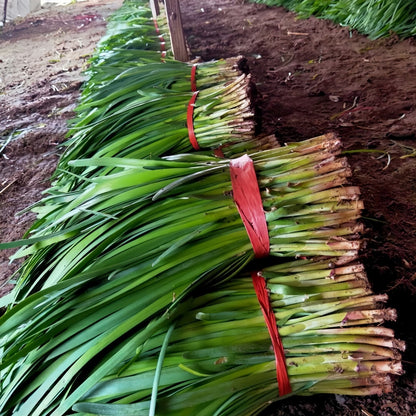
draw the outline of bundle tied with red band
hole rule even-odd
[[[196,105],[196,101],[198,96],[200,92],[197,88],[196,74],[197,72],[197,64],[193,64],[191,68],[191,77],[190,81],[191,85],[191,90],[193,93],[188,103],[187,110],[187,125],[189,141],[191,145],[194,150],[200,150],[200,146],[196,137],[194,125],[194,110]],[[220,146],[219,148],[214,150],[214,154],[219,157],[224,157]]]
[[[239,75],[233,67],[227,69],[228,62],[212,62],[198,65],[198,90],[193,92],[189,90],[196,88],[196,66],[177,62],[167,62],[163,64],[157,63],[146,66],[139,65],[124,72],[122,77],[117,77],[96,93],[94,97],[82,105],[83,114],[90,118],[94,128],[81,122],[73,127],[66,151],[60,163],[58,175],[68,177],[72,181],[80,182],[67,174],[70,170],[81,177],[83,173],[90,178],[102,175],[103,169],[74,169],[67,165],[69,161],[91,157],[119,157],[136,159],[186,153],[195,150],[208,150],[223,147],[225,156],[240,154],[258,146],[257,141],[253,140],[254,124],[253,113],[250,107],[247,92],[248,78],[244,74]],[[163,74],[165,77],[156,88],[146,89],[145,84],[153,80],[155,73]],[[218,70],[226,73],[225,81],[218,78]],[[180,82],[171,82],[175,74],[181,77]],[[111,105],[111,99],[117,99],[118,106]],[[121,93],[127,87],[127,93]],[[103,106],[97,109],[98,104]]]
[[[240,330],[254,325],[263,343],[247,345],[249,355],[256,348],[257,355],[246,366],[253,364],[253,377],[244,372],[248,367],[241,368],[233,343],[225,352],[221,349],[224,338],[220,337],[219,350],[212,351],[210,346],[184,357],[182,352],[192,347],[195,325],[186,334],[180,356],[173,349],[174,372],[178,377],[172,388],[187,380],[198,390],[204,383],[195,383],[196,377],[204,377],[209,390],[212,373],[225,370],[224,379],[232,375],[239,378],[246,388],[266,388],[264,371],[268,371],[269,401],[276,398],[276,361],[273,353],[265,354],[271,343],[254,291],[252,279],[234,279],[255,257],[253,247],[237,207],[231,197],[233,190],[230,169],[244,180],[245,158],[237,162],[194,153],[155,159],[100,157],[73,161],[70,166],[92,168],[118,168],[115,172],[94,180],[85,179],[87,185],[68,194],[63,202],[61,195],[51,192],[37,208],[44,213],[29,239],[17,243],[24,246],[15,257],[29,255],[13,294],[11,307],[2,318],[0,347],[9,372],[18,375],[4,381],[5,392],[0,399],[1,409],[12,409],[17,401],[25,401],[33,416],[36,409],[60,407],[67,411],[79,400],[92,400],[94,406],[104,398],[98,392],[111,379],[120,380],[125,370],[141,372],[163,341],[160,331],[170,324],[185,302],[221,282],[238,285],[232,289],[249,303],[254,317],[240,323]],[[332,134],[278,148],[249,154],[255,168],[258,187],[262,202],[250,213],[243,208],[242,213],[253,232],[253,241],[258,240],[257,255],[267,254],[267,241],[255,235],[266,228],[269,232],[270,256],[291,257],[295,255],[333,257],[333,264],[346,263],[357,255],[360,243],[356,221],[362,208],[357,188],[348,185],[349,170],[344,158],[338,158],[341,143]],[[302,388],[315,392],[329,390],[328,384],[310,385],[316,375],[311,369],[321,357],[315,358],[314,364],[303,366],[303,345],[291,350],[286,338],[296,331],[290,342],[299,341],[299,332],[322,327],[318,325],[321,303],[336,290],[346,293],[346,309],[340,310],[339,296],[326,307],[325,315],[332,310],[330,326],[381,321],[379,312],[356,311],[356,305],[349,304],[351,294],[368,293],[368,286],[354,278],[320,279],[326,288],[307,280],[301,294],[296,280],[289,286],[285,275],[268,278],[267,286],[285,351],[291,387],[294,392]],[[322,371],[336,378],[356,376],[356,367],[368,379],[372,365],[371,353],[365,355],[366,362],[360,367],[354,359],[345,361],[345,354],[339,352],[329,363],[323,355]],[[235,314],[236,299],[231,295],[229,308],[212,316],[213,321],[232,318],[223,329],[237,329],[237,320],[247,318],[246,312]],[[70,372],[50,373],[50,361],[67,359],[66,349],[60,346],[71,344]],[[188,402],[180,394],[192,394],[193,386],[163,400],[174,400],[178,416]],[[43,379],[60,391],[46,396],[42,393],[45,385],[32,384],[33,391],[25,387],[28,378],[35,380]],[[41,324],[46,332],[59,330],[59,344],[38,335]],[[85,342],[74,343],[72,329],[67,320],[78,323],[78,334],[86,334]],[[301,308],[305,299],[311,299],[312,312],[308,324]],[[254,225],[254,213],[262,211],[267,227]],[[229,384],[229,389],[215,389],[215,394],[234,393],[234,386]],[[81,376],[92,389],[87,391],[77,383]],[[170,344],[181,341],[181,332],[174,332]],[[102,367],[103,361],[117,356],[111,367]],[[215,355],[199,363],[197,354],[211,354]],[[135,390],[126,394],[126,403],[137,397]],[[200,402],[209,398],[203,391],[195,396]],[[197,317],[209,320],[212,309]],[[202,303],[216,295],[215,291],[200,299]],[[249,332],[236,338],[248,343]],[[95,368],[110,368],[107,373],[96,373]],[[278,394],[287,393],[281,380]],[[29,364],[35,353],[37,359],[35,367]],[[143,398],[152,388],[145,385]],[[228,285],[220,296],[227,296]],[[18,370],[27,364],[24,374]],[[387,368],[386,359],[379,364]],[[114,400],[125,400],[115,394]]]
[[[201,227],[220,227],[221,231],[236,236],[229,242],[236,245],[234,252],[247,258],[268,255],[281,257],[322,255],[344,257],[346,262],[357,256],[360,246],[359,233],[361,226],[355,222],[359,218],[362,207],[358,189],[347,184],[350,171],[344,158],[336,159],[336,155],[340,153],[340,142],[332,135],[326,135],[280,148],[254,153],[235,161],[193,154],[172,156],[165,160],[156,160],[100,157],[89,159],[71,161],[70,166],[75,168],[104,169],[110,173],[96,181],[86,179],[85,187],[80,187],[63,202],[59,195],[50,195],[44,202],[48,208],[46,216],[40,220],[32,238],[12,246],[27,245],[15,256],[24,256],[54,245],[68,245],[79,236],[101,230],[103,217],[106,223],[122,221],[123,213],[133,208],[139,212],[151,201],[163,200],[166,196],[178,198],[165,203],[180,205],[180,212],[189,204],[202,204],[193,222],[201,222]],[[53,273],[73,274],[69,263]],[[209,231],[197,232],[198,228],[189,230],[190,238],[203,236]],[[104,244],[91,254],[98,258],[106,253]],[[81,225],[74,230],[71,224],[73,220],[89,226],[84,229]],[[103,202],[111,199],[114,194],[120,194],[113,204]],[[39,270],[52,270],[50,265],[45,269],[39,261]],[[230,195],[233,191],[235,202],[230,206]],[[114,190],[110,193],[107,183],[113,183]],[[65,253],[56,251],[56,255],[65,257]],[[48,236],[55,232],[64,237]],[[111,167],[117,167],[117,171],[111,174]],[[40,246],[31,242],[44,241]],[[104,215],[92,215],[100,210]],[[208,234],[209,238],[217,238],[215,234]],[[43,262],[49,262],[49,257],[45,256]],[[147,219],[140,217],[138,224]],[[42,230],[43,224],[48,227],[46,231]],[[52,221],[58,221],[55,229]]]
[[[244,273],[237,275],[213,289],[208,288],[191,302],[185,318],[177,322],[170,343],[171,355],[167,355],[166,371],[172,371],[175,365],[179,363],[178,379],[188,373],[187,389],[182,385],[174,387],[160,397],[160,405],[167,409],[175,409],[173,415],[178,416],[191,399],[196,414],[210,406],[213,376],[218,386],[214,397],[220,403],[239,404],[247,415],[256,414],[261,404],[270,403],[289,393],[300,394],[336,393],[341,394],[381,394],[391,390],[391,374],[400,374],[402,370],[399,360],[404,344],[394,338],[393,331],[380,325],[384,319],[392,319],[395,313],[379,306],[387,300],[385,295],[373,295],[369,289],[362,265],[356,262],[340,267],[330,266],[328,260],[315,260],[285,262],[265,268],[261,273],[252,273],[252,280]],[[287,367],[288,371],[280,371],[276,388],[276,377],[273,373],[273,356],[266,348],[269,336],[260,324],[258,305],[251,294],[250,287],[253,283],[266,312],[269,317],[268,322],[281,321],[282,335],[278,342],[287,352],[286,360],[283,353],[275,360],[283,368]],[[351,288],[355,287],[354,282],[361,281],[361,290],[351,299]],[[192,343],[185,337],[189,332],[198,342]],[[181,357],[175,362],[174,353],[181,351]],[[326,296],[320,297],[316,284]],[[345,282],[344,288],[337,284],[337,280]],[[198,372],[198,383],[191,377]],[[244,400],[250,396],[254,402]],[[311,282],[312,274],[316,278]]]
[[[380,309],[380,303],[386,302],[386,297],[381,295],[368,296],[361,265],[357,263],[342,267],[333,268],[325,261],[309,261],[286,262],[261,270],[267,278],[261,278],[276,306],[269,313],[282,321],[282,342],[287,352],[286,364],[289,370],[293,394],[381,394],[391,390],[391,374],[401,374],[400,349],[404,349],[404,344],[394,338],[393,331],[380,325],[383,318],[388,319],[392,311]],[[289,392],[290,387],[285,391],[284,382],[279,380],[277,386],[274,358],[267,348],[269,335],[262,325],[257,301],[252,294],[250,277],[242,273],[212,288],[207,288],[186,305],[186,312],[175,323],[164,358],[163,371],[170,375],[158,395],[158,405],[162,410],[157,415],[181,416],[192,407],[193,414],[212,414],[212,409],[234,406],[241,410],[238,414],[251,415],[258,414],[258,409],[277,400]],[[107,394],[106,384],[121,382],[131,387],[124,394],[138,394],[137,386],[128,381],[134,376],[146,378],[148,373],[140,368],[134,372],[111,375],[97,388],[87,393],[83,400],[99,403],[101,386]],[[141,361],[143,368],[150,368],[161,350],[157,340],[160,336],[148,338]],[[309,280],[311,274],[320,275],[329,292],[327,298],[316,303]],[[351,299],[349,291],[334,284],[334,279],[348,281],[358,280],[363,282],[362,292]],[[282,307],[286,297],[291,299],[290,289],[302,294],[306,301]],[[280,296],[272,282],[284,279],[287,296]],[[148,386],[140,383],[141,403],[144,407],[148,401],[145,390]],[[316,313],[325,311],[321,325],[317,324]],[[121,398],[111,391],[105,400]],[[364,323],[358,318],[359,313],[370,318]],[[349,326],[342,323],[345,316],[350,316]],[[84,402],[82,409],[88,409],[89,404]],[[295,306],[298,314],[292,313]],[[130,402],[127,396],[123,401]]]
[[[160,33],[160,30],[158,24],[157,19],[153,19],[154,24],[157,35],[161,34]]]

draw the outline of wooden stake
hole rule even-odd
[[[171,42],[174,58],[177,60],[185,62],[189,60],[189,58],[186,46],[183,30],[179,0],[165,0],[165,7],[169,25]]]
[[[4,11],[3,22],[3,26],[5,25],[7,17],[7,10],[8,0],[4,0]]]
[[[159,3],[158,0],[150,0],[149,3],[150,3],[150,7],[152,11],[153,18],[156,19],[157,17],[160,13]]]

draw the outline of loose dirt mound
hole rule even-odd
[[[416,249],[416,140],[416,45],[414,40],[399,41],[395,38],[373,41],[348,30],[318,19],[298,20],[295,15],[278,8],[255,5],[239,0],[181,0],[186,35],[193,54],[207,60],[240,55],[246,56],[257,89],[256,102],[259,112],[259,132],[275,133],[280,143],[304,139],[330,131],[338,132],[347,151],[361,150],[349,155],[354,174],[353,182],[361,187],[366,208],[365,217],[367,244],[363,257],[374,290],[378,293],[388,292],[391,306],[398,309],[399,321],[393,325],[398,337],[407,341],[408,349],[404,357],[407,374],[398,380],[395,393],[378,398],[352,398],[337,396],[286,399],[267,411],[265,415],[283,415],[410,416],[415,414],[415,371],[416,351],[413,316],[416,305],[415,253]],[[105,18],[121,4],[121,0],[107,1],[91,0],[55,9],[45,10],[6,28],[0,35],[0,241],[19,238],[28,228],[33,216],[29,214],[16,218],[15,214],[40,198],[55,167],[57,156],[56,145],[64,140],[67,119],[71,117],[82,79],[80,74],[94,46],[105,31]],[[9,276],[13,268],[6,263],[10,252],[0,254],[0,279]]]

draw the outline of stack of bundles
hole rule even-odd
[[[85,189],[56,198],[56,206],[48,206],[33,244],[20,253],[31,254],[13,294],[15,306],[10,308],[0,321],[3,390],[0,400],[1,411],[11,414],[18,409],[25,415],[65,414],[75,403],[89,399],[103,403],[121,400],[148,406],[149,388],[131,395],[130,378],[115,396],[95,392],[102,382],[129,371],[150,372],[162,345],[152,345],[150,340],[154,336],[157,344],[172,323],[184,316],[193,320],[186,308],[186,301],[212,285],[231,278],[254,260],[255,254],[239,211],[248,219],[250,215],[241,204],[232,203],[239,191],[249,192],[250,186],[242,172],[243,185],[230,179],[230,173],[246,165],[246,158],[220,160],[206,156],[184,155],[162,160],[149,160],[114,158],[96,158],[74,161],[74,165],[117,166],[118,173],[89,180]],[[338,266],[356,259],[360,247],[358,218],[362,207],[357,188],[348,185],[349,170],[344,159],[335,157],[340,153],[340,141],[330,135],[282,147],[251,154],[265,216],[270,255],[280,257],[309,256],[313,258],[335,256]],[[397,353],[370,352],[372,344],[384,343],[389,348],[382,329],[378,336],[372,327],[384,317],[374,304],[382,298],[372,297],[354,273],[332,279],[320,279],[306,268],[304,285],[294,263],[294,283],[278,277],[270,280],[270,287],[277,295],[272,301],[282,330],[295,336],[316,335],[308,329],[321,328],[331,332],[331,328],[343,327],[376,339],[369,343],[333,338],[332,343],[350,342],[348,353],[339,353],[333,364],[326,367],[329,378],[345,357],[346,380],[340,381],[340,392],[358,377],[357,386],[361,386],[368,372],[368,388],[357,392],[376,391],[370,385],[389,384],[385,374],[400,372]],[[191,368],[192,382],[186,371],[179,377],[190,384],[209,381],[203,363],[211,358],[202,356],[200,371],[198,363],[190,364],[184,355],[182,368]],[[220,375],[221,382],[229,378],[228,372],[244,378],[231,387],[232,392],[241,384],[243,395],[253,369],[241,372],[237,366]],[[222,289],[233,297],[236,290],[246,295],[247,285],[244,279]],[[267,362],[253,362],[263,368],[272,368],[269,349],[262,342],[258,347]],[[292,380],[295,389],[312,388],[316,380],[306,382],[301,378]],[[370,367],[384,372],[379,379],[367,371],[371,355],[377,362]],[[266,337],[259,306],[253,319]],[[177,387],[176,379],[168,380],[163,397]],[[255,377],[253,398],[257,409],[260,405]],[[171,414],[177,405],[167,404],[160,414]],[[355,359],[362,361],[363,377],[350,367],[361,368]],[[246,339],[245,328],[240,334],[232,321],[238,339]],[[328,358],[318,349],[314,362]],[[232,320],[234,315],[227,313],[217,319]],[[315,350],[313,345],[310,351],[298,352],[306,357]],[[228,398],[221,397],[223,404],[227,408]],[[218,342],[225,342],[219,330]],[[97,409],[98,414],[113,414]],[[215,351],[214,364],[220,359]],[[324,384],[315,391],[325,391]],[[252,318],[243,313],[241,318]]]
[[[230,155],[244,152],[259,145],[253,140],[254,122],[249,97],[250,76],[239,69],[243,62],[241,57],[192,65],[172,60],[161,62],[159,52],[140,49],[137,42],[133,61],[130,49],[117,48],[109,51],[109,44],[123,45],[124,36],[133,40],[141,39],[140,29],[146,33],[145,46],[158,48],[160,38],[148,8],[127,2],[112,21],[115,27],[110,27],[109,33],[100,44],[89,71],[90,78],[85,84],[76,118],[72,123],[65,152],[57,168],[55,187],[69,191],[86,182],[77,179],[80,175],[86,177],[103,176],[105,169],[72,169],[68,162],[79,158],[96,157],[154,158],[168,154],[175,154],[198,149],[222,149],[223,154]],[[121,30],[117,25],[129,18],[126,28],[135,27],[130,33],[123,25]],[[147,59],[140,59],[143,53]],[[267,147],[268,139],[263,144]],[[148,43],[149,38],[155,41]]]
[[[4,302],[9,308],[0,319],[0,415],[40,416],[57,415],[253,415],[279,396],[335,391],[348,394],[369,394],[390,390],[389,374],[401,373],[399,350],[402,346],[388,329],[374,326],[394,317],[394,311],[379,309],[386,297],[372,295],[357,258],[361,246],[359,217],[362,207],[357,188],[349,184],[350,170],[345,158],[340,157],[341,141],[331,134],[278,148],[254,151],[252,114],[247,96],[248,77],[238,71],[235,61],[213,62],[194,67],[187,64],[155,61],[123,68],[114,79],[104,76],[97,86],[87,83],[65,152],[47,196],[32,209],[39,214],[26,240],[1,245],[5,247],[23,246],[14,257],[27,256],[14,289]],[[197,152],[186,154],[192,147],[210,149],[221,147],[227,158]],[[148,12],[135,2],[126,5],[131,16],[133,6],[143,13]],[[224,65],[229,69],[222,81],[215,72]],[[140,36],[137,29],[131,38],[123,28],[127,40]],[[100,75],[105,73],[105,65],[100,61]],[[233,157],[249,150],[250,156]]]
[[[162,13],[154,20],[150,9],[140,2],[130,1],[125,1],[122,7],[111,16],[107,28],[107,33],[100,41],[90,62],[90,66],[85,73],[88,79],[84,87],[83,95],[88,94],[103,84],[111,80],[126,69],[135,66],[158,62],[172,62],[173,59],[167,20],[162,8]]]
[[[244,74],[237,76],[238,68],[231,60],[200,65],[193,67],[179,62],[162,64],[158,63],[141,66],[126,71],[88,97],[78,108],[79,114],[77,123],[71,129],[72,136],[67,143],[68,147],[57,169],[67,170],[69,161],[82,157],[98,157],[153,158],[168,154],[182,153],[194,149],[209,149],[222,147],[224,153],[231,152],[230,145],[237,143],[240,152],[250,149],[256,144],[253,140],[254,123],[248,92],[249,77]],[[76,169],[76,173],[91,177],[95,175],[102,175],[102,169],[96,171]],[[199,90],[192,93],[189,77],[193,73],[198,80]],[[217,78],[217,71],[225,66],[229,74],[225,82]],[[242,142],[246,142],[246,146],[241,147]],[[231,146],[233,152],[237,150]]]

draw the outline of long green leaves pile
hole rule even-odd
[[[74,164],[116,165],[123,171],[93,180],[81,193],[70,193],[57,198],[57,207],[43,215],[44,222],[34,236],[36,243],[19,254],[31,254],[14,292],[16,306],[8,311],[0,321],[1,346],[3,351],[2,376],[6,386],[0,399],[1,409],[13,408],[15,401],[30,406],[30,415],[44,414],[49,406],[59,409],[57,414],[66,411],[103,377],[110,372],[117,372],[141,349],[155,330],[169,323],[169,316],[175,314],[182,301],[200,285],[226,278],[242,269],[253,257],[253,252],[240,216],[232,200],[228,161],[202,156],[193,156],[194,161],[180,161],[191,156],[178,156],[165,161],[106,158],[74,161]],[[252,154],[258,178],[271,240],[271,256],[338,256],[345,262],[356,257],[360,247],[355,220],[359,217],[361,206],[356,188],[347,186],[349,171],[344,160],[333,160],[340,147],[340,141],[330,135],[283,147]],[[45,396],[43,392],[53,386],[52,390]]]
[[[120,89],[118,83],[108,84],[103,92],[103,98],[80,105],[79,110],[82,115],[79,122],[71,129],[72,135],[69,146],[57,169],[67,170],[67,162],[82,157],[116,157],[136,158],[157,157],[165,154],[180,153],[192,150],[187,125],[187,108],[193,92],[178,92],[150,86],[151,77],[159,77],[159,82],[171,83],[174,75],[170,70],[168,64],[151,64],[135,68],[133,77],[121,78],[124,88]],[[203,88],[199,93],[193,111],[193,126],[198,143],[201,148],[208,149],[231,144],[237,141],[251,141],[254,129],[253,116],[247,94],[248,78],[244,74],[226,85]],[[186,75],[190,73],[190,67],[186,65],[180,68],[180,73],[186,81]],[[101,170],[84,172],[84,176],[101,175]],[[75,173],[80,174],[80,169]]]
[[[232,201],[228,159],[220,160],[208,156],[170,156],[168,160],[145,160],[121,158],[96,158],[72,161],[70,165],[118,168],[117,173],[86,180],[87,185],[71,192],[57,193],[45,198],[35,209],[41,217],[33,226],[30,238],[10,245],[32,244],[22,248],[15,257],[31,254],[17,288],[29,293],[35,288],[48,288],[85,270],[94,270],[94,263],[113,259],[117,250],[124,254],[122,247],[142,247],[134,256],[127,259],[127,264],[138,262],[141,255],[145,259],[150,254],[143,244],[151,240],[158,242],[152,255],[155,259],[150,266],[166,261],[180,252],[182,257],[187,243],[192,251],[193,240],[213,239],[208,247],[218,247],[229,244],[225,236],[234,235],[236,248],[231,251],[241,254],[246,250],[248,239],[237,210]],[[345,255],[347,260],[356,256],[361,244],[357,237],[360,227],[356,222],[362,208],[358,188],[347,185],[350,171],[344,158],[335,159],[340,151],[340,141],[331,134],[310,140],[252,154],[268,222],[272,253],[277,256],[290,255]],[[164,246],[158,238],[161,233],[170,236]],[[115,273],[122,264],[118,261],[111,273]],[[251,248],[246,258],[252,257]],[[26,282],[26,274],[31,283]],[[224,251],[226,258],[230,254]]]
[[[270,239],[270,265],[262,268],[283,341],[292,389],[298,395],[334,391],[347,394],[379,393],[390,389],[389,374],[401,373],[398,350],[402,348],[389,330],[376,326],[395,314],[378,306],[386,297],[372,295],[357,259],[361,246],[359,217],[362,209],[358,188],[349,184],[351,173],[346,160],[340,156],[341,140],[330,134],[278,148],[254,151],[253,116],[247,95],[248,77],[238,70],[238,59],[198,64],[196,72],[199,91],[192,118],[198,143],[204,150],[222,147],[227,159],[191,151],[186,124],[187,107],[191,97],[191,65],[172,61],[167,55],[163,63],[156,44],[146,40],[158,36],[149,10],[139,2],[127,2],[116,16],[94,59],[65,151],[54,177],[55,183],[32,209],[39,215],[23,241],[1,244],[0,248],[21,247],[14,257],[25,257],[15,288],[2,303],[8,306],[0,321],[0,415],[42,416],[85,415],[254,415],[279,394],[269,336],[247,273],[256,263],[253,249],[234,200],[230,172],[231,158],[249,150],[257,177]],[[145,43],[156,50],[141,50]],[[293,260],[301,256],[312,260]]]
[[[58,166],[55,178],[59,178],[58,186],[67,190],[77,187],[80,183],[73,174],[91,177],[104,174],[102,169],[71,169],[67,162],[82,157],[110,157],[147,158],[192,150],[187,124],[189,102],[193,96],[191,75],[192,65],[170,60],[161,63],[160,52],[140,49],[136,46],[133,63],[131,53],[133,49],[119,48],[118,43],[123,44],[124,37],[141,38],[141,31],[156,41],[146,47],[157,49],[161,44],[149,9],[133,3],[127,3],[112,21],[108,34],[100,43],[91,66],[89,79],[84,88],[80,104],[77,109],[77,117],[72,123],[65,151]],[[240,58],[197,64],[195,80],[199,93],[193,107],[193,126],[200,149],[211,149],[225,146],[224,153],[236,151],[227,148],[232,144],[247,141],[247,146],[239,147],[239,151],[250,149],[256,144],[252,141],[254,128],[253,115],[248,97],[250,78],[238,69]],[[144,53],[146,59],[143,63],[139,57]],[[149,52],[153,54],[153,61],[149,61]],[[115,42],[117,48],[110,50]],[[122,26],[127,19],[126,27]],[[169,38],[163,34],[163,39]]]
[[[249,0],[253,2],[266,4],[272,6],[282,6],[298,13],[303,17],[307,17],[314,15],[320,18],[329,19],[344,26],[348,26],[370,36],[373,39],[390,35],[394,33],[402,37],[416,36],[416,27],[415,23],[416,15],[416,3],[412,0]]]
[[[140,360],[134,360],[120,373],[107,376],[82,398],[74,408],[79,411],[110,415],[117,410],[122,414],[147,414],[152,406],[152,386],[158,362],[164,362],[160,377],[156,415],[228,415],[255,414],[276,399],[279,388],[276,381],[275,359],[250,276],[233,279],[214,288],[203,290],[202,294],[187,302],[185,311],[168,333],[162,332],[149,339],[141,353]],[[357,395],[386,393],[391,389],[390,374],[402,374],[399,350],[404,346],[395,340],[392,331],[379,325],[386,319],[395,319],[395,311],[378,308],[387,298],[382,295],[372,295],[361,264],[353,262],[346,266],[336,266],[337,258],[330,264],[326,261],[299,260],[268,267],[263,270],[284,347],[289,378],[294,394],[332,393]]]

